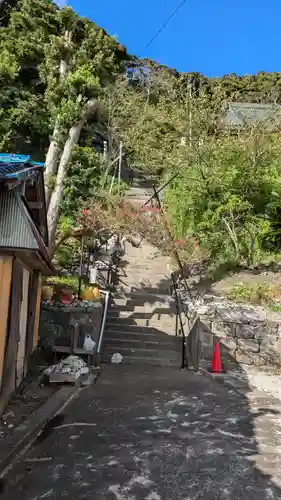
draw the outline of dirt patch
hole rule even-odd
[[[42,376],[44,369],[48,366],[40,353],[36,353],[32,358],[29,373],[12,396],[0,420],[0,440],[12,435],[16,428],[50,398],[56,392],[58,388],[56,384],[50,385],[44,385],[42,382]]]
[[[281,271],[277,272],[267,271],[255,272],[257,271],[242,271],[233,273],[214,283],[210,286],[210,290],[214,293],[218,295],[222,295],[232,289],[233,287],[242,283],[246,285],[253,286],[257,284],[267,283],[272,286],[281,285]]]

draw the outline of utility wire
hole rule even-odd
[[[170,16],[166,19],[162,25],[151,39],[146,45],[145,48],[149,47],[153,42],[166,27],[171,20],[184,5],[187,1],[188,0],[182,0],[180,3]]]

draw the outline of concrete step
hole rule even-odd
[[[147,204],[148,207],[149,205],[149,203],[148,203],[152,195],[153,194],[147,193],[141,193],[136,190],[132,193],[127,193],[126,198],[127,202],[134,204],[141,203],[142,205]]]
[[[175,324],[171,323],[171,324],[165,323],[167,324],[159,324],[158,327],[153,325],[147,326],[142,326],[135,324],[135,325],[116,322],[117,323],[110,323],[110,322],[106,324],[106,328],[105,332],[113,332],[117,333],[121,332],[123,334],[130,333],[136,335],[144,335],[149,334],[147,335],[155,334],[159,336],[159,341],[161,341],[161,337],[165,335],[169,335],[170,336],[175,334]]]
[[[120,308],[115,307],[109,310],[107,317],[109,321],[121,321],[125,320],[124,323],[141,324],[145,326],[150,326],[145,324],[146,321],[153,321],[157,322],[162,321],[173,323],[175,322],[175,313],[169,308],[166,309],[162,308],[156,308],[149,311],[145,310],[141,307],[136,306],[133,310],[127,310]]]
[[[145,327],[151,327],[164,332],[169,332],[175,329],[176,322],[175,317],[171,317],[166,315],[165,318],[158,319],[158,317],[154,316],[151,318],[134,318],[136,317],[129,318],[125,318],[119,317],[118,319],[110,316],[107,319],[107,323],[106,325],[107,329],[123,329],[127,327],[131,327],[133,331]]]
[[[132,356],[126,356],[126,358],[123,358],[122,364],[129,365],[142,366],[146,365],[153,366],[161,366],[165,367],[171,366],[176,368],[181,366],[181,361],[180,357],[179,359],[168,360],[160,358],[148,358],[145,360],[136,356],[130,357]],[[111,361],[111,356],[107,354],[106,354],[101,357],[101,363],[110,363]]]
[[[133,332],[126,332],[126,334],[116,331],[112,331],[110,330],[105,332],[104,339],[104,343],[109,344],[118,340],[126,342],[133,343],[140,345],[144,343],[159,344],[163,345],[165,348],[170,347],[177,346],[181,338],[174,335],[162,334],[153,333],[137,334]]]
[[[180,338],[178,338],[179,342],[174,342],[172,337],[172,341],[168,341],[160,342],[157,340],[151,341],[150,339],[145,342],[143,338],[139,339],[132,339],[125,336],[121,338],[105,338],[104,345],[104,350],[108,350],[107,349],[115,351],[127,349],[133,350],[134,352],[138,351],[140,353],[144,351],[148,351],[153,353],[154,351],[167,353],[176,352],[179,350],[181,345]]]
[[[150,286],[149,283],[146,287],[145,284],[140,290],[138,286],[132,286],[131,291],[132,294],[142,293],[161,295],[166,295],[171,298],[170,290],[168,286],[171,282],[170,277],[166,269],[165,273],[162,272],[156,273],[156,269],[153,273],[153,278],[156,277],[160,279],[165,280],[167,280],[167,283],[163,283],[165,282],[163,281],[158,285],[156,286]],[[165,286],[163,285],[166,285],[169,290],[168,292],[165,292]],[[150,259],[156,261],[157,257]]]
[[[149,201],[151,197],[151,195],[146,195],[146,194],[142,196],[138,195],[134,195],[128,196],[126,198],[127,203],[135,207],[136,208],[140,206],[140,207],[147,206],[147,207],[151,206],[149,203]],[[144,214],[147,213],[149,216],[149,209],[147,209],[147,212],[145,209]]]
[[[138,305],[153,304],[157,304],[169,306],[173,306],[175,302],[172,300],[168,300],[166,295],[161,296],[159,295],[146,295],[148,294],[140,295],[127,295],[127,294],[122,297],[122,295],[113,298],[112,304],[120,305],[133,304],[131,303]]]
[[[125,295],[132,297],[139,296],[145,296],[149,297],[152,295],[153,297],[157,297],[164,301],[166,297],[168,302],[173,301],[175,299],[171,296],[170,291],[170,282],[166,283],[161,286],[156,287],[150,286],[144,286],[140,288],[139,288],[135,286],[131,286],[130,292]],[[159,281],[164,280],[164,277],[162,272],[160,275],[159,273]],[[153,274],[153,279],[158,278],[157,274]],[[142,275],[143,277],[143,272],[144,271],[140,272],[140,276]],[[167,280],[169,279],[167,276]]]
[[[106,324],[105,332],[109,332],[113,334],[117,334],[121,331],[122,336],[129,333],[136,336],[143,335],[157,335],[160,341],[165,335],[169,336],[175,336],[175,324],[165,324],[162,328],[166,327],[166,329],[161,329],[154,326],[128,325],[116,322],[115,324]]]
[[[161,308],[162,309],[158,311],[156,308],[155,312],[148,312],[141,310],[137,310],[132,313],[130,310],[115,306],[116,307],[109,308],[107,318],[116,321],[117,317],[121,320],[126,319],[130,319],[133,321],[142,320],[140,321],[150,320],[154,318],[160,319],[162,314],[164,320],[169,320],[173,321],[175,319],[175,315],[173,311],[171,312],[170,308],[165,309]]]
[[[149,290],[147,292],[146,290],[142,291],[135,291],[137,290],[131,291],[131,288],[130,291],[122,292],[116,292],[116,293],[113,298],[114,300],[118,300],[122,299],[131,300],[141,299],[144,301],[159,301],[163,302],[172,303],[174,302],[174,298],[169,295],[164,288],[164,290],[159,290],[159,292],[153,292]]]
[[[135,356],[126,356],[125,358],[124,356],[122,363],[125,364],[142,365],[140,366],[147,365],[157,366],[170,367],[179,367],[180,369],[181,364],[181,360],[180,356],[176,359],[170,359],[172,360],[161,358],[162,357],[153,358],[149,358],[145,359],[141,357]],[[104,354],[101,358],[101,362],[104,363],[110,363],[111,361],[111,355],[109,354]]]
[[[127,312],[132,314],[130,315],[136,314],[143,313],[152,317],[158,317],[159,319],[171,316],[175,316],[176,312],[176,307],[174,310],[170,307],[161,307],[161,304],[149,304],[147,303],[143,305],[138,305],[129,303],[127,304],[121,304],[111,308],[112,312],[116,311],[121,313],[122,312]]]
[[[178,365],[180,366],[181,356],[181,352],[179,348],[178,352],[175,351],[160,351],[156,349],[139,349],[123,348],[118,347],[118,349],[106,348],[101,357],[102,362],[110,362],[111,358],[114,353],[119,352],[123,357],[123,363],[140,363],[144,365],[147,364],[154,364],[163,366]]]
[[[132,265],[130,269],[126,270],[126,276],[124,277],[127,281],[133,279],[133,281],[128,283],[130,287],[127,293],[133,293],[138,291],[149,294],[170,295],[171,283],[167,274],[162,271],[157,274],[156,269],[153,275],[150,270],[140,266]],[[155,285],[157,282],[157,287]]]
[[[131,287],[131,288],[130,292],[121,292],[114,294],[114,298],[135,298],[139,297],[148,298],[153,298],[161,300],[166,300],[170,302],[174,301],[174,298],[168,293],[164,290],[158,287],[145,286],[141,288],[135,287]]]
[[[126,193],[126,198],[130,198],[135,197],[144,198],[142,197],[150,198],[153,194],[153,190],[148,188],[139,187],[138,185],[134,185],[136,186],[132,186]]]
[[[134,355],[145,358],[150,357],[163,357],[167,356],[168,358],[173,357],[173,354],[177,354],[178,350],[177,348],[172,349],[168,348],[169,349],[160,349],[159,344],[152,348],[140,347],[137,345],[126,347],[120,346],[120,353],[125,356],[125,355],[129,355],[133,356]],[[104,345],[104,352],[110,351],[113,354],[117,350],[110,345]],[[180,342],[179,345],[180,348]]]
[[[145,192],[148,191],[153,193],[153,189],[151,185],[144,184],[144,182],[142,179],[136,180],[135,178],[135,181],[133,181],[130,187],[126,193],[126,195],[131,192],[135,190],[137,190],[141,192]]]
[[[134,297],[114,298],[114,303],[113,301],[112,307],[122,307],[125,309],[134,307],[138,307],[138,312],[140,312],[140,308],[143,307],[144,312],[150,312],[156,309],[162,309],[166,311],[170,310],[171,312],[175,311],[175,305],[174,301],[168,301],[165,299],[161,300],[159,297],[153,296],[149,297],[145,296],[132,296]]]
[[[171,308],[172,310],[175,308],[175,304],[173,301],[159,300],[158,298],[151,296],[151,298],[145,297],[120,297],[113,300],[115,301],[110,304],[114,307],[114,305],[120,306],[124,307],[128,305],[143,306],[148,306],[150,305],[154,307],[161,307],[161,306],[165,309]]]

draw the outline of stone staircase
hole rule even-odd
[[[175,336],[175,313],[173,300],[167,295],[157,293],[152,292],[134,292],[119,294],[114,297],[112,305],[109,310],[104,339],[104,349],[102,359],[105,362],[109,362],[113,353],[118,352],[123,356],[123,362],[128,363],[141,363],[165,366],[175,365],[180,367],[181,357],[181,339]]]
[[[170,276],[169,258],[160,254],[156,248],[144,242],[138,249],[126,243],[126,254],[124,258],[124,270],[126,275],[123,279],[125,283],[115,295],[112,300],[108,315],[104,338],[102,361],[109,362],[113,353],[120,353],[123,357],[123,363],[137,363],[167,366],[173,365],[180,366],[181,360],[181,338],[175,336],[176,315],[174,301],[169,294],[171,285]],[[126,198],[138,205],[143,205],[153,193],[150,185],[154,182],[137,178],[134,182]]]
[[[138,175],[138,177],[134,179],[130,188],[126,196],[127,200],[137,205],[141,205],[148,201],[154,193],[153,186],[158,181],[152,176],[148,179],[142,176]]]

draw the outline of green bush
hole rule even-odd
[[[258,264],[264,257],[278,253],[281,247],[281,226],[279,214],[281,203],[281,175],[280,170],[281,142],[279,137],[256,130],[250,136],[223,136],[219,139],[212,137],[206,139],[199,152],[195,148],[188,152],[186,163],[181,166],[179,176],[170,183],[165,192],[165,203],[174,238],[185,238],[196,237],[200,246],[210,256],[210,263],[235,261],[239,264],[250,266]]]
[[[227,294],[228,299],[244,303],[248,302],[256,305],[260,305],[268,307],[272,310],[279,312],[281,309],[281,285],[271,285],[267,282],[262,283],[258,283],[249,284],[241,283],[233,287]]]
[[[72,289],[74,293],[78,294],[78,277],[72,276],[58,276],[56,277],[51,277],[46,279],[45,282],[46,285],[63,285]]]

